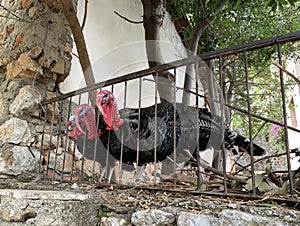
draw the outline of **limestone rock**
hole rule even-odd
[[[41,55],[43,50],[42,48],[37,46],[38,47],[35,47],[31,48],[29,52],[27,54],[30,58],[34,59],[38,59],[40,55]]]
[[[64,47],[64,52],[71,53],[72,52],[72,48],[73,48],[72,44],[71,44],[67,42]]]
[[[179,216],[177,221],[177,225],[186,226],[199,226],[197,225],[209,226],[218,225],[217,221],[215,220],[216,218],[212,216],[202,214],[202,215],[195,214],[186,212],[182,212]]]
[[[133,225],[145,225],[143,226],[152,225],[173,225],[175,221],[175,218],[173,214],[156,209],[151,209],[147,210],[144,210],[138,211],[132,214],[131,221]]]
[[[224,220],[224,224],[231,225],[241,226],[248,225],[254,225],[261,226],[259,225],[271,226],[275,225],[278,226],[285,225],[280,220],[267,217],[258,216],[254,214],[246,213],[241,211],[235,210],[231,210],[225,209],[219,214],[219,218]]]
[[[100,163],[96,162],[95,161],[95,165],[93,161],[94,160],[92,160],[86,159],[88,160],[84,160],[83,169],[83,173],[90,177],[94,174],[95,176],[96,174],[100,175]],[[76,161],[76,169],[80,171],[82,168],[82,161]]]
[[[50,70],[55,73],[60,74],[65,74],[65,61],[63,59],[59,59],[58,62],[54,63],[54,65]]]
[[[16,78],[30,78],[32,79],[36,77],[38,80],[38,76],[43,73],[43,71],[38,62],[33,59],[31,59],[26,53],[22,53],[18,59],[11,62],[7,65],[7,72],[6,79],[8,80],[12,80]]]
[[[39,151],[34,148],[29,149],[28,147],[16,146],[8,146],[4,148],[3,148],[1,152],[0,153],[0,174],[12,175],[15,176],[22,175],[30,173],[37,173],[39,168],[39,165],[40,155]]]
[[[53,150],[61,146],[61,141],[56,135],[44,134],[44,139],[42,139],[42,136],[41,134],[36,137],[36,142],[35,146],[39,149],[40,149],[42,144],[42,140],[43,140],[43,151]]]
[[[47,105],[47,110],[46,115],[48,122],[56,124],[58,123],[60,114],[60,107],[58,103],[52,103]],[[51,99],[57,96],[55,93],[50,92],[46,92],[45,100]]]
[[[5,142],[16,144],[25,145],[30,145],[34,140],[34,139],[28,124],[27,121],[19,119],[20,118],[12,118],[8,120],[4,123],[4,124],[0,126],[0,142],[6,143]]]
[[[50,67],[54,60],[52,59],[54,58],[48,57],[42,56],[44,57],[40,57],[38,61],[40,65],[46,68],[50,68]]]
[[[0,119],[3,118],[2,114],[3,114],[5,107],[4,106],[4,102],[1,92],[0,95]]]
[[[3,210],[10,214],[4,219],[0,217],[0,226],[22,226],[26,225],[45,226],[90,226],[99,225],[99,198],[86,194],[82,194],[78,192],[56,191],[26,190],[19,190],[0,189],[0,195],[1,199],[0,208],[0,215],[4,215],[1,210]],[[17,218],[19,212],[28,214],[23,214],[23,218]],[[21,221],[10,222],[5,221],[14,219]],[[25,222],[22,221],[24,218]]]
[[[277,220],[273,219],[269,217],[263,217],[243,212],[242,211],[225,209],[225,210],[221,211],[217,216],[205,214],[196,214],[185,212],[180,213],[177,221],[177,225],[184,226],[194,226],[203,225],[207,226],[220,225],[234,225],[238,226],[251,225],[257,225],[255,226],[263,225],[268,226],[275,225],[280,226],[284,224]]]
[[[48,157],[46,155],[46,162],[50,161],[49,162],[49,166],[48,164],[49,169],[52,169],[59,173],[63,173],[68,174],[72,172],[73,161],[73,157],[72,155],[68,153],[64,153],[60,155],[56,155],[58,154],[54,152],[56,151],[51,151],[50,155],[50,159],[48,161]]]
[[[26,200],[19,199],[15,199],[12,201],[9,197],[8,200],[4,197],[4,201],[1,202],[0,209],[1,207],[0,215],[0,219],[1,219],[8,222],[24,222],[29,219],[37,216],[37,214],[35,210],[29,207],[28,208],[30,201]]]
[[[122,218],[112,217],[102,217],[101,220],[101,225],[106,226],[116,226],[129,225],[126,222],[126,220]]]
[[[28,85],[20,89],[19,93],[16,97],[12,104],[10,106],[10,113],[17,116],[23,115],[39,117],[41,109],[40,104],[42,100],[42,97],[38,89],[34,87]]]

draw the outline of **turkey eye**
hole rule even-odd
[[[108,94],[104,94],[101,102],[101,105],[105,104],[106,100],[107,102]]]

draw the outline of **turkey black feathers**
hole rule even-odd
[[[154,106],[139,109],[127,108],[118,110],[115,99],[112,93],[104,89],[97,94],[97,106],[102,114],[99,116],[97,128],[93,131],[99,131],[99,140],[101,144],[97,145],[97,149],[106,149],[116,160],[121,160],[121,151],[122,153],[122,162],[131,165],[136,162],[139,165],[155,161],[155,151],[156,153],[156,161],[162,161],[172,154],[175,149],[179,156],[185,150],[189,150],[192,155],[196,156],[197,144],[200,151],[204,151],[208,148],[220,149],[222,142],[225,141],[225,147],[236,152],[235,146],[237,146],[239,151],[244,151],[250,153],[250,147],[249,142],[246,138],[227,129],[222,130],[223,122],[219,116],[212,115],[206,108],[198,108],[189,106],[179,103],[175,105],[168,103],[161,103]],[[264,149],[253,143],[253,151],[254,155],[260,155],[264,154]],[[93,120],[84,120],[88,122]],[[92,144],[87,146],[96,146]],[[82,131],[82,128],[77,130]],[[87,128],[92,126],[85,126]]]

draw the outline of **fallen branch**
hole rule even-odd
[[[269,178],[271,181],[272,182],[279,187],[282,187],[282,182],[276,177],[274,173],[273,174],[271,170],[268,166],[266,169],[266,173]]]
[[[223,179],[224,175],[224,172],[222,171],[220,171],[214,168],[209,166],[209,165],[205,160],[201,159],[200,160],[200,166],[206,170],[211,172],[222,177]],[[246,180],[240,178],[236,176],[234,176],[230,174],[225,174],[226,178],[234,180],[241,183],[246,183]],[[187,155],[192,157],[193,160],[196,160],[189,151],[189,150],[186,149],[184,150]],[[172,159],[171,161],[173,161]]]

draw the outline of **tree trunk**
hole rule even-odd
[[[188,56],[195,56],[197,55],[198,43],[200,39],[202,33],[208,25],[208,21],[206,20],[197,24],[193,31],[192,36],[190,48],[188,50]],[[191,91],[193,87],[193,85],[195,85],[196,78],[195,65],[191,64],[187,66],[185,76],[184,86],[184,90]],[[187,105],[192,105],[195,103],[191,103],[192,97],[193,94],[189,92],[183,92],[182,103],[183,103]]]
[[[164,62],[161,51],[160,42],[160,29],[163,23],[164,15],[163,0],[142,0],[144,15],[144,26],[145,32],[146,48],[147,56],[150,68],[164,64]],[[174,85],[175,87],[174,77],[171,73],[167,72],[162,72],[157,74],[159,76],[153,75],[155,80],[157,84],[158,90],[160,96],[161,102],[166,101],[173,103],[174,99]]]

